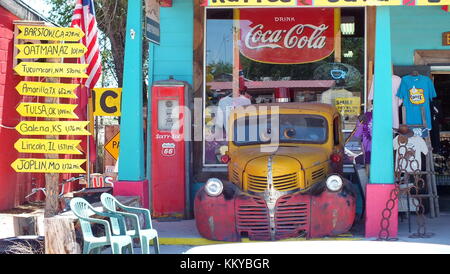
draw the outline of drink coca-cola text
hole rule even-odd
[[[263,24],[258,24],[252,28],[245,36],[245,46],[249,49],[272,48],[284,48],[288,49],[295,48],[302,48],[306,47],[312,49],[321,49],[325,47],[326,43],[326,39],[327,37],[322,34],[330,27],[324,24],[318,26],[310,24],[298,24],[287,30],[265,30]],[[312,30],[311,34],[306,34],[308,29]]]
[[[316,62],[330,56],[334,50],[334,8],[277,8],[275,9],[241,9],[239,13],[240,28],[241,32],[240,41],[240,52],[247,58],[259,62],[275,64],[299,64]]]

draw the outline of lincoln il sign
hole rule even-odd
[[[293,64],[308,63],[321,60],[331,55],[334,50],[334,11],[332,8],[308,9],[280,9],[241,9],[239,17],[240,21],[240,49],[242,54],[248,58],[262,63]]]

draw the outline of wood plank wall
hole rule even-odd
[[[367,7],[367,21],[366,19],[367,25],[367,51],[366,56],[367,60],[366,63],[367,83],[366,102],[368,109],[371,104],[367,98],[369,94],[369,90],[371,86],[373,80],[374,68],[375,46],[375,42],[376,14],[376,7]]]

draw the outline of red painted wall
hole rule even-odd
[[[11,168],[10,164],[16,159],[20,157],[30,157],[30,155],[22,154],[18,153],[14,148],[14,143],[21,137],[16,130],[3,127],[15,127],[21,119],[15,109],[20,101],[29,101],[30,99],[20,95],[16,92],[15,87],[23,78],[14,74],[13,67],[14,31],[13,20],[21,20],[2,7],[0,7],[0,210],[5,210],[13,208],[24,202],[24,198],[31,190],[31,178],[38,178],[37,184],[42,184],[42,174],[17,173]]]

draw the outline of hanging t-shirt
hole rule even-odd
[[[227,96],[219,100],[218,106],[219,108],[220,113],[218,113],[216,120],[216,126],[220,127],[220,128],[224,127],[225,129],[226,136],[228,136],[228,127],[229,117],[232,110],[236,107],[242,106],[246,106],[251,104],[251,100],[248,98],[242,95],[238,97],[232,98],[231,96]]]
[[[228,130],[228,120],[230,112],[232,108],[233,102],[233,100],[231,96],[225,96],[219,100],[218,107],[220,108],[217,110],[221,112],[216,114],[216,130],[220,129],[225,130],[226,134]]]
[[[401,83],[401,79],[400,77],[396,75],[392,75],[392,124],[393,122],[392,127],[396,129],[399,127],[399,107],[402,103],[402,100],[396,96]],[[374,96],[373,92],[374,90],[374,82],[373,80],[369,91],[368,100],[373,100]]]
[[[396,136],[393,141],[393,147],[396,152],[395,156],[395,170],[397,170],[397,167],[400,163],[402,169],[406,169],[407,172],[413,172],[418,169],[421,170],[422,165],[421,158],[422,152],[425,156],[428,152],[428,148],[426,143],[422,137],[415,136],[409,137],[406,146],[406,150],[401,148],[398,140],[398,136]],[[399,156],[403,156],[407,158],[399,163]],[[408,157],[405,153],[412,153],[413,157]],[[413,161],[417,159],[417,162]]]
[[[422,107],[426,108],[425,109],[425,113],[427,125],[427,128],[432,129],[432,123],[430,109],[430,103],[437,95],[433,84],[430,78],[422,75],[412,76],[414,75],[407,75],[402,78],[402,81],[399,89],[397,95],[399,98],[403,99],[403,103],[405,107],[406,113],[406,124],[411,125],[421,125],[425,123],[422,120]]]

